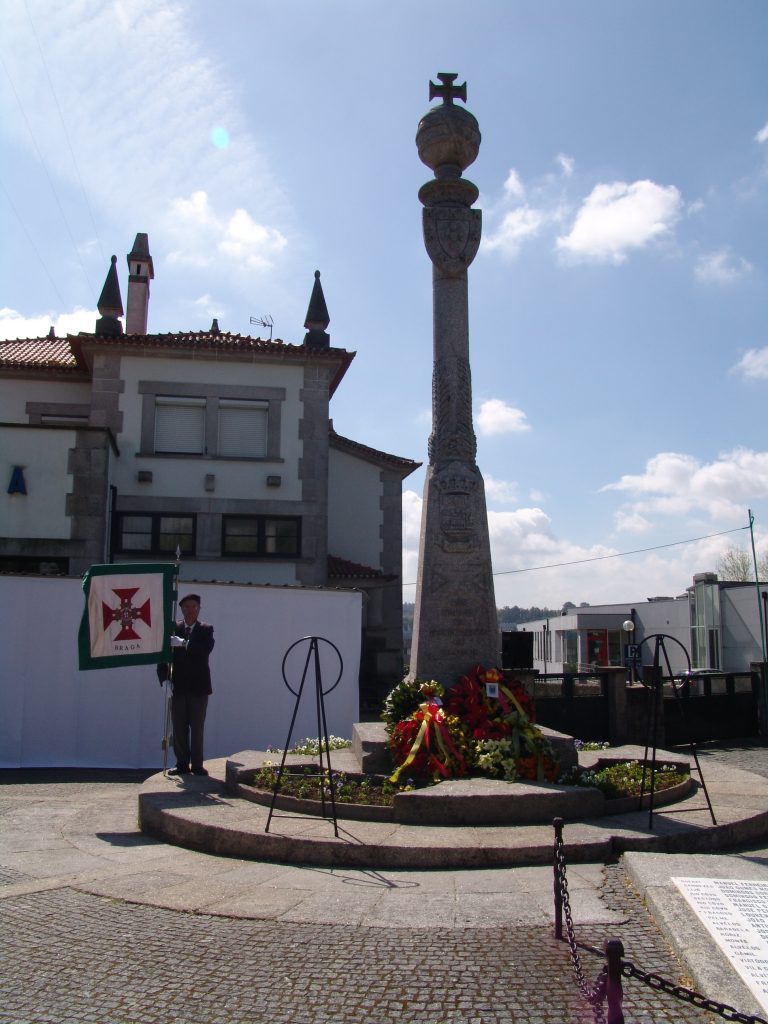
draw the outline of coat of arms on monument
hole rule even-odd
[[[462,208],[436,208],[423,209],[423,229],[425,244],[430,259],[447,275],[458,275],[466,270],[473,260],[478,250],[481,236],[481,211]]]
[[[441,536],[440,545],[444,550],[454,552],[468,552],[473,550],[476,545],[474,515],[474,497],[478,481],[462,466],[450,466],[436,475],[435,486],[439,496],[439,521]]]

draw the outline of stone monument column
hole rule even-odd
[[[440,73],[440,86],[430,82],[430,100],[438,96],[443,102],[421,118],[416,137],[420,160],[433,170],[435,177],[420,188],[425,246],[433,265],[433,344],[432,429],[424,491],[410,676],[437,680],[449,686],[475,664],[499,665],[499,640],[483,479],[476,463],[476,441],[472,421],[472,400],[469,350],[467,269],[477,253],[481,235],[481,212],[471,208],[479,193],[475,185],[462,177],[462,172],[477,158],[481,137],[476,118],[464,108],[455,105],[454,99],[466,100],[466,84],[455,86],[455,74]]]

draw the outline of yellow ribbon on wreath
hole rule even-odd
[[[419,706],[423,716],[420,727],[406,759],[389,778],[389,783],[396,784],[402,772],[414,762],[426,739],[428,749],[429,747],[429,739],[428,735],[430,725],[435,724],[434,733],[438,747],[445,761],[449,760],[450,754],[442,734],[444,718],[444,713],[441,707],[434,703],[424,703]],[[438,763],[439,770],[446,776],[450,773]]]

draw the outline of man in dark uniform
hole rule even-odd
[[[175,635],[171,638],[172,656],[172,674],[168,664],[159,664],[157,670],[161,683],[170,677],[172,684],[171,715],[176,766],[167,773],[171,776],[190,774],[205,776],[208,772],[203,765],[203,737],[208,698],[212,691],[209,664],[209,656],[214,646],[213,626],[199,621],[200,599],[199,594],[189,593],[178,602],[184,621],[175,624]]]

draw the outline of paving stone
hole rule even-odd
[[[184,912],[108,898],[71,888],[63,878],[59,887],[34,893],[12,891],[0,903],[0,1024],[390,1024],[589,1024],[593,1017],[575,986],[568,944],[554,940],[550,924],[483,921],[483,927],[447,927],[445,911],[466,895],[481,893],[483,901],[516,886],[514,870],[478,873],[474,888],[467,871],[451,884],[452,872],[430,873],[429,884],[418,885],[418,872],[336,871],[332,877],[351,893],[360,891],[362,907],[369,907],[371,891],[403,916],[434,901],[433,923],[427,927],[377,925],[253,919]],[[600,896],[605,909],[600,923],[576,924],[579,942],[600,948],[608,938],[621,938],[628,959],[675,982],[684,979],[683,970],[618,863],[599,871],[588,865],[573,865],[571,880],[574,908],[582,890]],[[627,1024],[712,1024],[714,1017],[629,979],[625,981],[624,1013]],[[55,790],[55,802],[67,800],[75,788],[58,773],[52,782],[6,788],[0,801],[1,830],[12,811],[9,789],[45,800]],[[744,749],[702,751],[704,768],[718,759],[768,777],[768,748]],[[165,858],[169,886],[178,870],[203,879],[213,858],[174,849]],[[137,791],[134,778],[103,783],[96,772],[88,784],[104,797],[124,793],[126,816]],[[521,900],[536,900],[543,911],[546,889],[535,869],[523,869],[517,887]],[[287,890],[291,870],[270,864],[257,880],[262,885],[282,881]],[[602,967],[602,958],[583,949],[580,954],[586,978],[593,981]],[[24,883],[23,864],[0,868],[0,886]],[[325,873],[313,871],[311,896],[320,901]],[[158,843],[150,872],[162,871],[164,845]],[[240,882],[242,863],[223,861]],[[129,871],[114,861],[114,871]]]
[[[434,928],[408,930],[229,919],[116,902],[66,889],[9,899],[0,904],[0,937],[5,953],[0,980],[0,1021],[4,1024],[86,1024],[152,1024],[177,1020],[190,1024],[251,1024],[263,1020],[275,1024],[383,1024],[388,1020],[418,1024],[501,1024],[508,1021],[566,1024],[590,1020],[574,984],[567,945],[555,941],[550,927],[446,928],[438,920]],[[676,979],[681,970],[617,865],[608,867],[603,896],[610,909],[629,916],[628,923],[612,929],[584,927],[578,939],[597,945],[618,933],[634,963]],[[712,1018],[684,1004],[664,1005],[662,996],[631,981],[626,985],[625,1016],[633,1024],[698,1023]],[[602,964],[598,956],[582,954],[586,977],[595,978]]]

